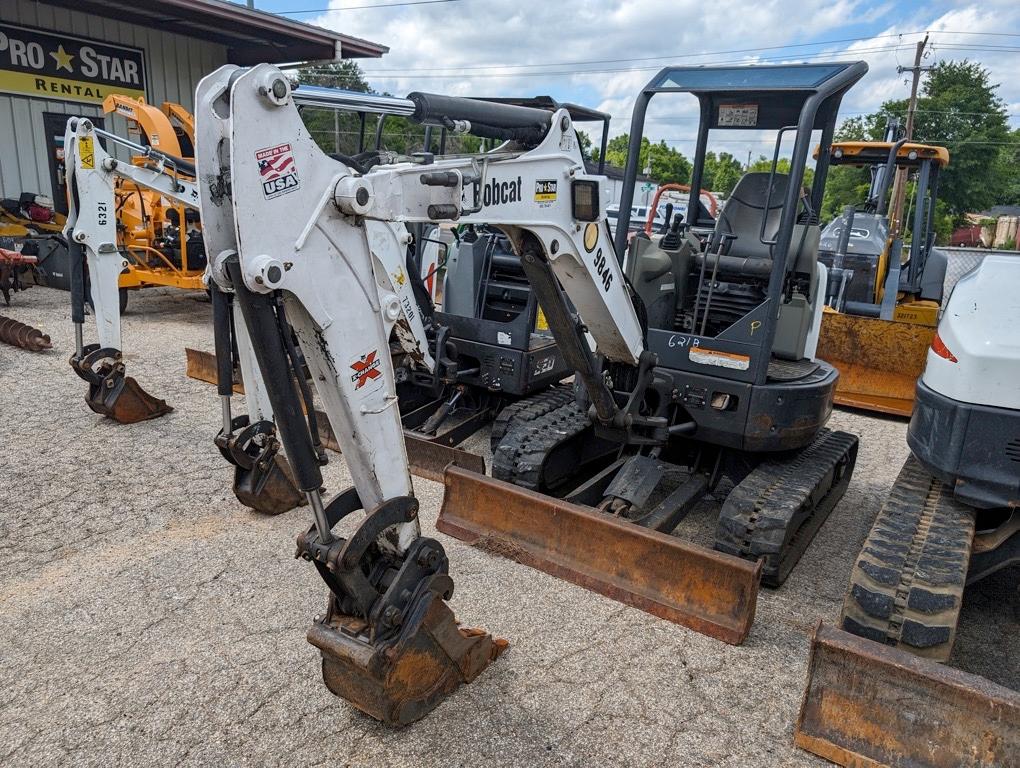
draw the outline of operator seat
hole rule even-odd
[[[743,175],[731,193],[717,222],[713,233],[711,250],[716,250],[723,235],[736,235],[729,246],[728,255],[735,258],[771,258],[770,245],[761,242],[762,238],[774,241],[782,214],[782,209],[789,183],[789,175],[777,173],[773,175],[767,172],[751,172]],[[772,180],[772,193],[770,199],[768,192],[770,176]],[[763,213],[765,217],[764,235],[762,233],[762,223]],[[765,213],[766,202],[769,208]]]

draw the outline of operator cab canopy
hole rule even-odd
[[[867,63],[859,61],[807,64],[761,65],[710,67],[669,67],[659,72],[641,92],[635,104],[630,131],[631,140],[625,184],[620,203],[622,218],[628,219],[633,196],[641,138],[644,134],[645,113],[652,97],[661,93],[690,93],[699,101],[699,123],[692,169],[688,210],[702,213],[692,225],[712,227],[714,221],[703,219],[703,208],[696,207],[701,186],[710,131],[777,131],[773,164],[778,161],[782,139],[786,133],[794,133],[790,176],[784,208],[794,208],[799,194],[813,130],[821,131],[821,144],[826,147],[831,143],[840,102],[845,92],[868,71]],[[819,161],[810,195],[806,202],[814,212],[820,208],[828,162],[827,151]],[[624,252],[629,221],[624,220],[617,229],[617,252]]]

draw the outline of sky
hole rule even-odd
[[[389,46],[391,51],[380,59],[359,61],[372,88],[401,96],[416,90],[478,97],[544,95],[593,107],[613,114],[610,136],[627,132],[635,94],[664,66],[864,59],[870,71],[843,99],[841,117],[874,112],[884,101],[909,96],[909,74],[897,73],[897,66],[912,66],[916,43],[928,33],[930,43],[923,67],[942,60],[967,58],[988,68],[1016,128],[1020,123],[1020,2],[1009,0],[970,2],[871,0],[675,0],[669,4],[658,0],[403,0],[329,0],[255,0],[258,8]],[[697,123],[693,97],[661,95],[652,101],[644,135],[655,141],[662,139],[689,155]],[[720,147],[745,160],[747,153],[770,154],[771,139],[732,139],[732,146]]]

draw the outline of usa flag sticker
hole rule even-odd
[[[291,145],[287,143],[259,150],[255,154],[259,169],[264,196],[268,199],[272,199],[295,190],[299,188],[299,180]]]

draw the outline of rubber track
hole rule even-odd
[[[556,447],[580,435],[592,425],[587,414],[572,398],[569,402],[531,419],[513,423],[494,452],[492,471],[493,477],[530,489],[542,491],[546,490],[543,470],[546,459]]]
[[[761,581],[768,586],[780,586],[846,489],[856,460],[858,440],[855,435],[823,429],[810,445],[788,458],[764,460],[734,488],[723,504],[716,531],[715,549],[751,560],[765,559]]]
[[[490,439],[490,444],[494,454],[511,425],[540,418],[553,410],[574,401],[574,394],[571,386],[553,386],[542,391],[523,398],[507,405],[499,412],[492,424]]]
[[[952,650],[967,573],[974,533],[974,518],[971,510],[953,498],[951,491],[928,473],[912,455],[904,465],[867,538],[853,569],[840,620],[843,629],[854,634],[941,661],[947,660]]]

